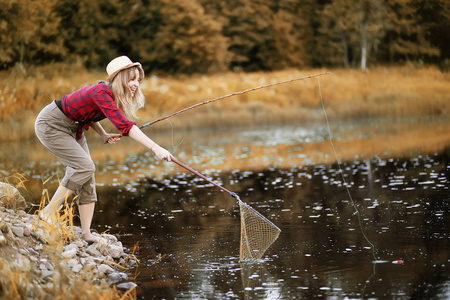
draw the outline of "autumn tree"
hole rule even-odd
[[[63,45],[63,38],[58,34],[58,30],[60,20],[53,10],[56,0],[31,1],[21,0],[0,0],[0,27],[1,31],[0,40],[2,46],[0,50],[0,64],[4,67],[12,66],[16,64],[23,67],[23,63],[30,63],[36,65],[55,60],[59,60],[67,53]]]
[[[432,56],[427,62],[446,64],[446,67],[450,69],[450,35],[448,31],[450,27],[450,1],[446,0],[417,0],[416,6],[421,19],[421,23],[424,29],[427,34],[427,38],[431,44],[438,48],[440,52],[440,56]]]
[[[376,50],[389,22],[386,18],[386,9],[383,0],[360,0],[356,2],[352,0],[334,0],[329,4],[327,4],[322,12],[322,24],[319,30],[321,35],[319,48],[323,56],[324,60],[333,65],[342,65],[346,67],[355,66],[358,60],[361,68],[365,69],[367,65],[367,61],[370,57],[371,51]]]
[[[423,18],[418,9],[418,4],[424,1],[410,0],[404,0],[400,1],[388,1],[389,11],[388,19],[390,24],[390,27],[383,40],[383,46],[380,58],[390,62],[423,59],[427,57],[439,56],[441,51],[430,43],[430,37],[427,26],[422,23]]]
[[[21,66],[43,64],[59,61],[81,61],[89,68],[104,68],[110,59],[119,55],[127,55],[133,60],[141,61],[146,71],[187,74],[216,72],[229,69],[249,71],[272,70],[294,67],[319,66],[323,65],[366,68],[368,64],[419,61],[450,67],[450,36],[447,32],[450,25],[450,0],[401,0],[397,1],[379,0],[242,0],[217,1],[203,0],[182,1],[170,0],[76,0],[44,0],[38,1],[16,0],[0,0],[0,69],[8,69],[15,65]]]
[[[242,69],[246,71],[265,70],[270,70],[272,64],[271,59],[276,53],[276,49],[273,38],[274,34],[274,29],[272,25],[272,12],[270,8],[269,3],[265,2],[245,0],[234,0],[226,3],[223,8],[221,13],[225,16],[227,21],[224,25],[223,35],[229,38],[230,42],[229,50],[232,54],[230,65],[230,69]]]
[[[271,7],[273,14],[272,21],[274,46],[276,50],[276,54],[268,58],[268,66],[272,69],[277,69],[293,67],[301,67],[310,64],[312,52],[308,51],[306,44],[310,33],[308,26],[308,20],[307,15],[303,9],[304,3],[294,0],[288,1],[276,1]]]
[[[61,20],[61,25],[59,28],[59,33],[64,39],[64,44],[70,53],[68,58],[80,58],[89,67],[93,67],[104,66],[112,58],[122,52],[121,48],[123,44],[119,37],[124,25],[122,22],[124,8],[125,4],[119,0],[80,0],[76,1],[66,0],[58,0],[58,5],[54,8]]]
[[[187,2],[181,2],[172,0],[149,1],[149,5],[139,8],[144,11],[149,21],[148,25],[137,31],[141,38],[132,43],[132,50],[139,55],[144,63],[148,64],[152,70],[169,73],[183,73],[187,74],[216,72],[224,70],[227,60],[227,39],[221,35],[221,24],[205,12],[204,8],[195,0]]]

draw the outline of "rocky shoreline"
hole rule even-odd
[[[81,228],[73,225],[68,228],[62,228],[57,225],[51,225],[41,220],[34,214],[28,214],[24,209],[24,200],[15,188],[10,185],[6,191],[6,186],[4,182],[0,191],[0,274],[0,297],[15,294],[24,298],[37,298],[37,296],[53,296],[53,287],[61,285],[63,280],[69,284],[78,277],[82,277],[87,284],[111,287],[113,292],[118,290],[129,291],[134,289],[137,285],[130,280],[126,270],[136,265],[137,261],[132,252],[124,247],[115,235],[93,233],[100,237],[99,241],[91,244],[81,239]],[[11,277],[17,277],[23,273],[24,277],[13,284],[25,285],[23,289],[27,295],[22,295],[19,289],[9,290],[7,282]]]

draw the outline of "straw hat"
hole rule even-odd
[[[107,80],[108,82],[112,82],[114,78],[120,71],[134,66],[138,66],[142,68],[141,64],[138,62],[134,62],[134,63],[126,56],[121,56],[114,59],[107,65],[106,70],[108,75]]]

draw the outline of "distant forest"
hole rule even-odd
[[[90,69],[104,69],[108,61],[119,55],[127,55],[134,61],[140,61],[148,72],[163,74],[178,74],[213,73],[231,70],[254,71],[267,71],[291,68],[323,67],[367,68],[373,65],[403,63],[409,61],[416,63],[434,64],[444,69],[450,69],[450,0],[214,0],[39,0],[0,0],[0,70],[7,70],[15,66],[34,66],[55,63],[80,63]]]

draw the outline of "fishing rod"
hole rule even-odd
[[[171,161],[183,168],[189,171],[195,175],[203,179],[213,185],[217,187],[223,191],[229,194],[234,198],[240,200],[237,194],[233,192],[232,192],[218,184],[213,181],[212,181],[205,176],[188,166],[182,163],[172,156]]]
[[[197,107],[230,97],[244,94],[249,92],[258,90],[274,86],[288,83],[296,81],[308,79],[320,76],[331,74],[330,72],[325,72],[317,74],[301,77],[264,85],[233,93],[225,95],[212,99],[198,103],[178,111],[161,118],[155,120],[144,124],[139,127],[141,129],[159,122],[173,117],[185,112],[193,109]]]
[[[301,77],[295,78],[274,83],[267,84],[241,91],[221,96],[205,101],[198,103],[178,111],[161,118],[155,120],[144,124],[138,127],[141,129],[159,122],[173,117],[200,106],[237,95],[241,95],[249,92],[275,86],[302,80],[310,79],[316,77],[331,74],[330,72],[325,72],[317,74]],[[109,142],[103,142],[106,144]],[[117,136],[122,137],[123,135]]]

